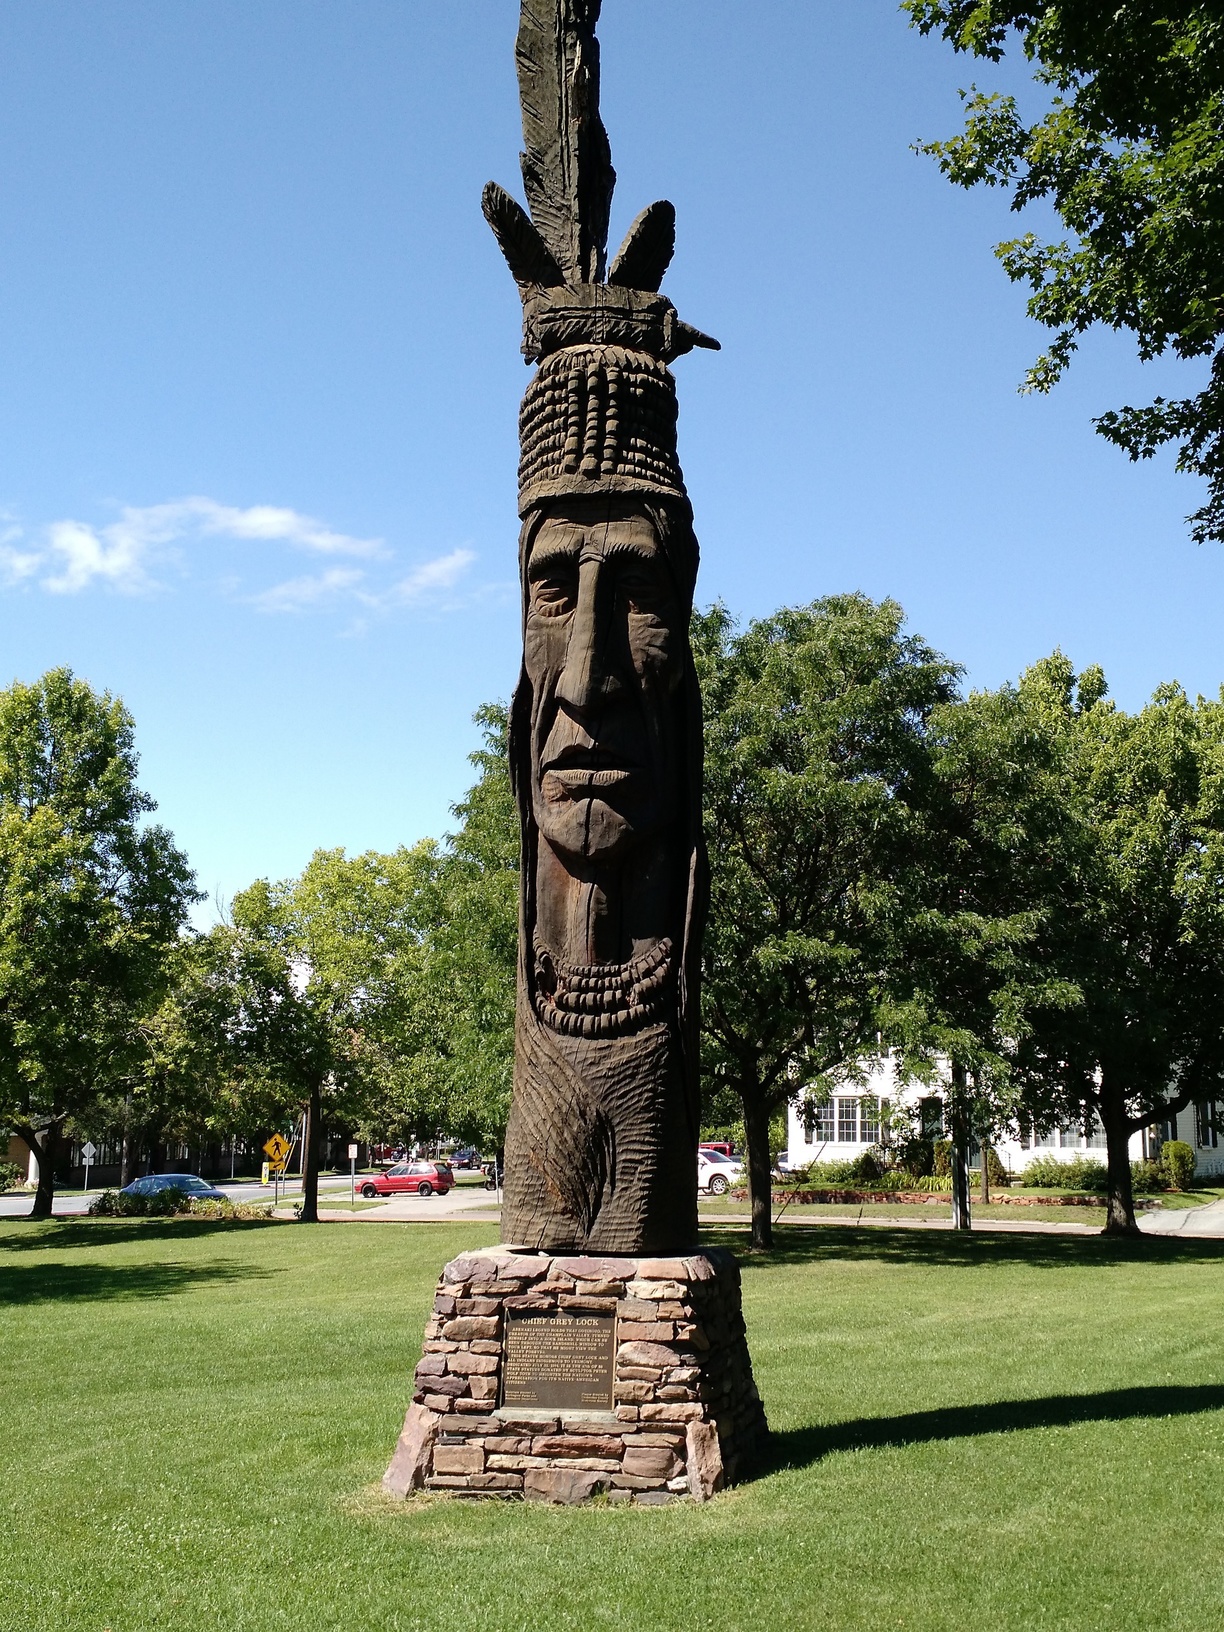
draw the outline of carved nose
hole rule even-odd
[[[565,662],[557,687],[556,696],[579,712],[593,711],[617,697],[623,687],[609,660],[614,634],[610,621],[611,599],[604,584],[600,561],[580,563],[577,604],[571,624]]]

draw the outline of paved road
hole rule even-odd
[[[1182,1209],[1158,1209],[1143,1215],[1139,1221],[1141,1229],[1146,1233],[1165,1235],[1208,1237],[1224,1237],[1224,1198],[1201,1206]]]

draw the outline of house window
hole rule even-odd
[[[809,1100],[804,1102],[803,1117],[806,1139],[808,1144],[832,1142],[834,1135],[834,1112],[832,1104],[827,1101],[819,1105]]]
[[[921,1134],[924,1139],[939,1139],[943,1132],[943,1101],[938,1097],[926,1097],[919,1102],[919,1110]]]
[[[1038,1150],[1058,1148],[1058,1129],[1048,1129],[1044,1130],[1035,1130],[1033,1148]]]
[[[841,1098],[836,1101],[837,1111],[837,1139],[839,1143],[856,1143],[858,1139],[858,1099]]]
[[[1087,1149],[1107,1149],[1107,1140],[1105,1131],[1100,1116],[1094,1113],[1092,1119],[1091,1126],[1087,1136]]]
[[[1199,1148],[1217,1148],[1219,1141],[1219,1106],[1217,1102],[1208,1102],[1195,1107],[1196,1119],[1196,1138]]]
[[[860,1141],[872,1145],[878,1143],[880,1134],[880,1102],[874,1098],[863,1098],[860,1102]]]

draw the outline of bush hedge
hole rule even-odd
[[[105,1191],[90,1204],[88,1212],[91,1217],[152,1217],[185,1216],[217,1220],[270,1218],[272,1210],[271,1204],[236,1202],[228,1200],[192,1199],[180,1190],[170,1187],[149,1195],[132,1195],[112,1190]]]
[[[16,1189],[23,1185],[26,1179],[26,1171],[19,1164],[3,1161],[0,1165],[0,1193]]]

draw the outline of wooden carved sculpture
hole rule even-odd
[[[514,1093],[507,1136],[503,1240],[528,1249],[668,1254],[696,1244],[698,970],[706,888],[700,819],[702,749],[700,699],[687,636],[699,551],[676,449],[675,356],[717,343],[682,321],[659,288],[674,251],[675,209],[660,201],[638,215],[610,269],[605,264],[614,173],[599,107],[598,0],[523,0],[517,50],[525,146],[521,167],[531,215],[495,183],[486,187],[482,206],[522,294],[525,359],[538,365],[521,407],[519,495],[524,654],[510,722],[511,770],[522,823],[522,883]]]

